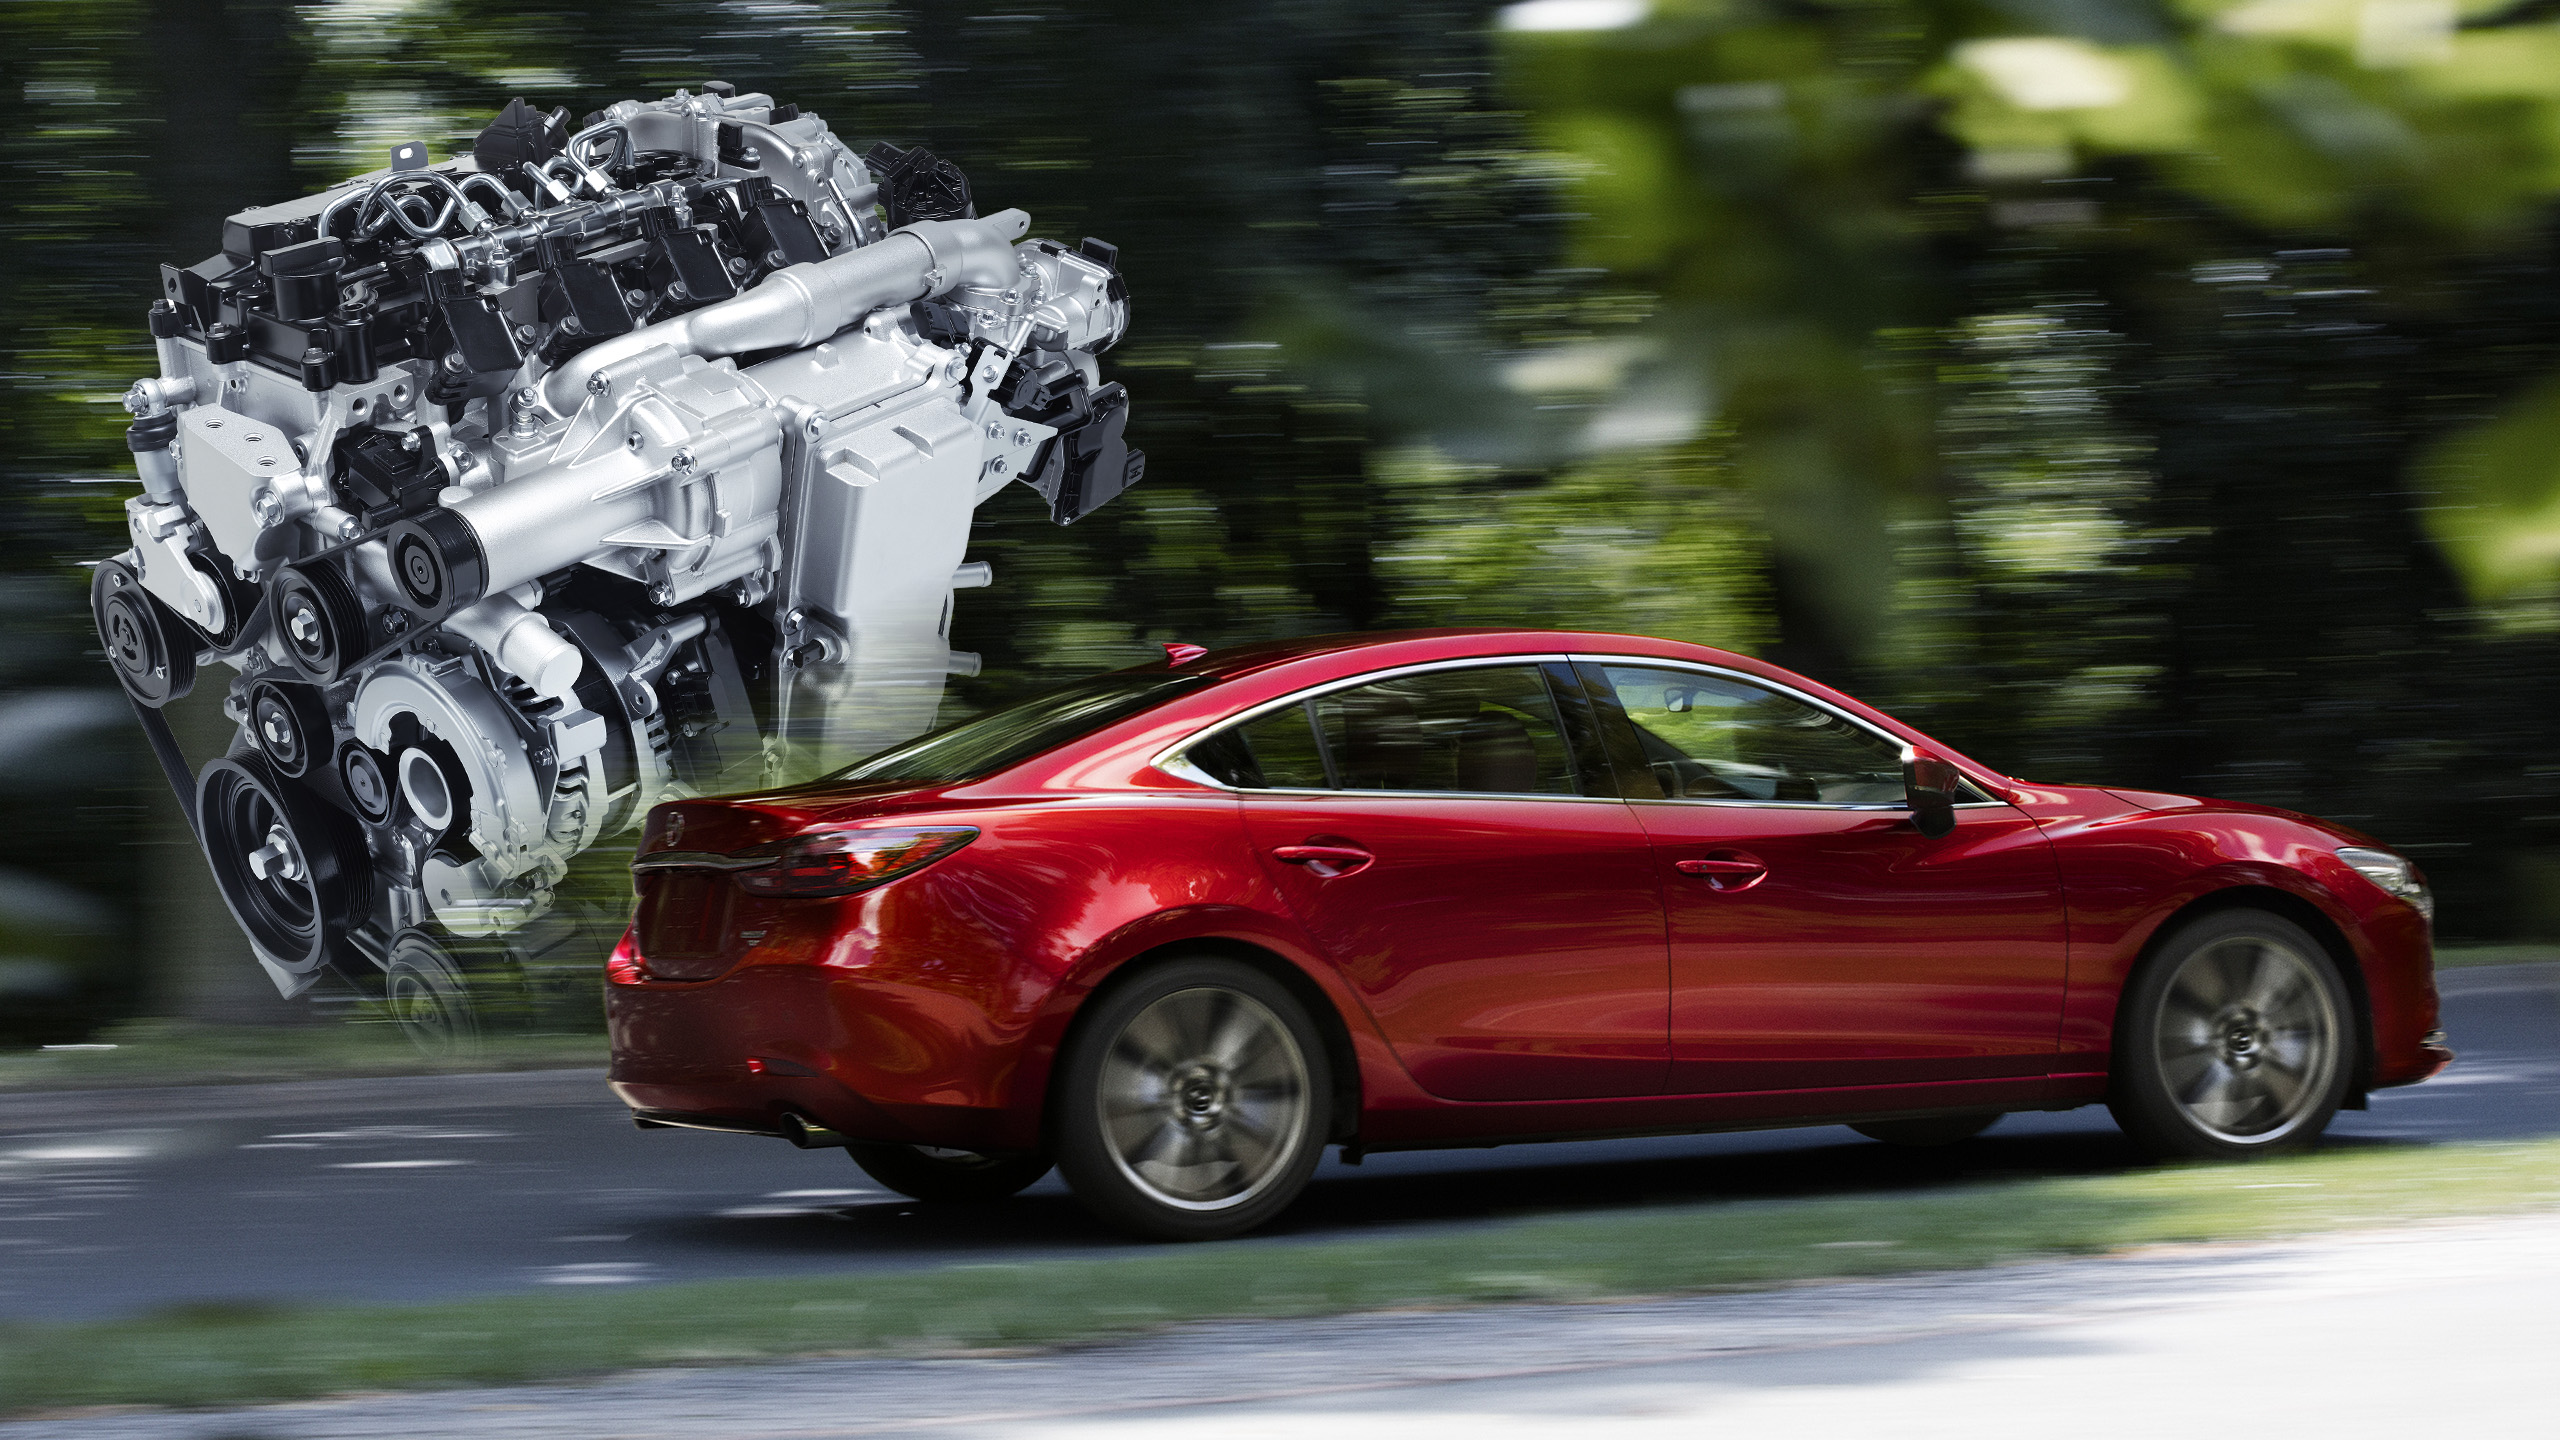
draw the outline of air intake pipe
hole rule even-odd
[[[1012,243],[1030,227],[1027,213],[1011,209],[980,219],[917,222],[840,256],[778,270],[747,294],[592,346],[570,359],[541,382],[545,405],[559,415],[575,415],[588,400],[590,382],[604,370],[660,347],[703,357],[803,347],[828,339],[882,308],[940,296],[962,286],[1000,289],[1018,283]],[[610,549],[605,537],[652,518],[660,502],[654,484],[618,484],[602,491],[562,471],[502,483],[395,527],[387,538],[392,573],[410,604],[429,619],[442,620],[481,599]],[[710,473],[778,442],[780,417],[767,407],[712,418],[689,443],[680,462],[689,470]]]
[[[822,261],[783,268],[745,295],[594,345],[566,362],[543,382],[544,403],[556,414],[571,415],[586,402],[590,379],[603,369],[659,345],[698,356],[732,355],[754,350],[802,347],[828,339],[879,308],[937,297],[962,286],[1002,289],[1016,282],[1017,270],[1011,247],[1029,228],[1028,213],[1012,208],[986,218],[916,222],[876,242]]]

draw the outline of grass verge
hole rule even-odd
[[[103,1404],[213,1405],[291,1399],[338,1392],[533,1381],[648,1367],[832,1354],[1017,1348],[1096,1340],[1188,1321],[1532,1300],[1576,1300],[1771,1286],[1800,1280],[1980,1266],[2158,1243],[2254,1239],[2423,1218],[2560,1207],[2560,1140],[2515,1144],[2348,1151],[2242,1166],[2198,1166],[1911,1193],[1618,1211],[1386,1239],[1256,1242],[1173,1248],[1103,1259],[950,1267],[897,1274],[789,1281],[744,1281],[507,1297],[418,1307],[195,1308],[120,1323],[0,1326],[0,1414]]]
[[[251,1083],[293,1080],[604,1066],[607,1044],[602,1034],[502,1034],[485,1037],[478,1054],[439,1062],[423,1055],[388,1020],[339,1022],[293,1027],[192,1025],[158,1019],[118,1024],[97,1037],[98,1046],[0,1052],[0,1092]]]

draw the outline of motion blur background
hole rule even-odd
[[[720,78],[819,110],[853,144],[926,142],[972,175],[982,209],[1025,207],[1037,233],[1120,244],[1136,317],[1109,370],[1131,388],[1146,485],[1063,531],[1026,491],[986,505],[972,547],[998,583],[963,596],[954,641],[987,661],[947,697],[945,719],[1060,677],[1142,661],[1162,639],[1217,644],[1332,630],[1488,622],[1635,630],[1757,653],[1863,695],[2012,774],[2228,796],[2320,812],[2380,835],[2432,872],[2449,941],[2560,940],[2560,5],[2548,0],[1665,0],[884,3],[880,0],[627,0],[587,6],[471,0],[9,0],[0,168],[0,1046],[75,1040],[136,1016],[291,1022],[245,953],[96,649],[81,564],[121,549],[123,387],[153,366],[142,322],[159,263],[211,254],[223,215],[379,167],[400,140],[459,148],[513,95],[581,111]],[[222,741],[211,684],[179,720],[200,759]]]

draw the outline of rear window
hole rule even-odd
[[[1115,673],[1078,681],[1024,701],[955,724],[871,756],[825,778],[837,781],[870,783],[953,784],[981,777],[1137,714],[1209,682],[1207,676]]]

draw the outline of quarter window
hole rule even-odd
[[[1644,761],[1665,797],[1778,803],[1899,804],[1905,800],[1899,745],[1835,714],[1773,690],[1736,678],[1645,666],[1603,665],[1597,667],[1633,727]]]
[[[1186,757],[1196,766],[1225,783],[1243,788],[1331,789],[1325,758],[1304,701],[1265,715],[1245,725],[1228,728],[1192,747]]]
[[[1221,732],[1186,752],[1192,763],[1225,783],[1244,787],[1570,795],[1582,793],[1554,699],[1539,668],[1522,665],[1422,672],[1328,693]]]

